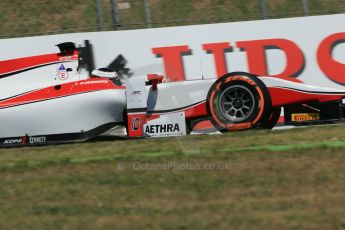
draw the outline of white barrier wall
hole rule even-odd
[[[345,25],[345,14],[321,16],[227,23],[139,30],[104,32],[82,33],[20,38],[0,40],[0,60],[11,59],[19,57],[57,52],[55,44],[68,41],[72,41],[82,45],[84,40],[89,40],[93,46],[95,55],[96,67],[103,67],[108,65],[117,55],[121,54],[129,61],[128,66],[136,76],[143,75],[147,73],[161,73],[169,76],[170,80],[213,78],[231,71],[247,71],[262,75],[279,76],[294,76],[307,83],[317,85],[342,88],[345,84]]]

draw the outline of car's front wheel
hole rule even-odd
[[[211,86],[207,100],[207,109],[212,118],[212,122],[217,129],[221,131],[229,131],[250,129],[250,128],[254,127],[262,121],[267,120],[270,114],[271,108],[271,99],[267,88],[262,81],[255,76],[251,74],[243,72],[235,72],[227,74],[220,78]]]

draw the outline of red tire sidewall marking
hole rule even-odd
[[[217,91],[218,90],[214,89],[211,94],[210,99],[210,110],[212,118],[216,121],[217,124],[223,128],[226,128],[226,125],[221,122],[218,118],[214,112],[213,103],[212,104],[214,96],[217,92]]]

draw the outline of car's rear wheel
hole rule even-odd
[[[270,114],[267,119],[266,121],[262,121],[262,124],[258,126],[260,127],[258,128],[267,129],[271,129],[277,124],[281,114],[281,108],[279,107],[274,107],[276,108],[272,108]]]
[[[207,109],[212,118],[212,122],[217,129],[223,132],[226,131],[243,130],[253,128],[262,121],[267,120],[270,114],[271,108],[271,99],[267,88],[262,81],[252,74],[241,72],[235,72],[227,74],[220,78],[211,86],[207,100]]]

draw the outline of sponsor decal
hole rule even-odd
[[[140,124],[140,118],[138,117],[134,117],[136,118],[132,118],[132,122],[131,129],[134,131],[139,130]]]
[[[101,84],[108,83],[108,81],[106,80],[98,80],[94,81],[96,80],[90,80],[92,81],[88,81],[80,82],[80,85],[84,85],[95,84]]]
[[[184,112],[176,112],[178,113],[174,113],[162,115],[155,119],[151,120],[150,120],[144,125],[143,130],[145,136],[154,137],[158,137],[179,136],[186,135],[186,131],[185,116]]]
[[[3,143],[3,144],[8,145],[14,144],[12,145],[20,144],[25,145],[27,142],[27,137],[25,136],[16,138],[5,139]]]
[[[29,142],[30,144],[34,144],[45,143],[46,141],[46,137],[44,136],[37,136],[35,137],[29,137]]]
[[[67,71],[64,65],[62,63],[57,70],[57,77],[61,80],[67,80],[69,76]]]
[[[60,61],[67,61],[74,60],[78,60],[78,55],[69,56],[71,55],[67,56],[64,56],[59,58]]]
[[[29,144],[36,144],[45,143],[47,140],[45,136],[31,136],[33,137],[26,136],[22,136],[24,137],[13,138],[5,139],[3,143],[3,144],[8,145],[15,145],[20,144],[24,145]]]
[[[297,113],[295,114],[291,114],[291,120],[294,121],[308,121],[319,120],[320,118],[320,114],[318,113]]]
[[[246,122],[246,123],[235,124],[231,124],[227,125],[226,126],[227,129],[233,131],[239,130],[248,129],[252,127],[252,124],[250,122]]]
[[[11,139],[8,139],[4,140],[4,144],[22,144],[22,138],[15,138]]]
[[[163,124],[151,125],[147,125],[145,129],[145,134],[149,134],[149,135],[153,134],[166,133],[171,133],[180,132],[180,128],[178,123],[174,123],[176,124]]]

